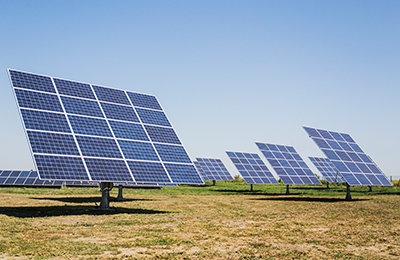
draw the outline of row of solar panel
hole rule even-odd
[[[131,92],[126,92],[121,90],[108,88],[99,86],[93,86],[93,90],[89,84],[49,77],[35,74],[12,70],[9,69],[12,83],[13,82],[14,87],[32,90],[63,95],[88,99],[104,101],[118,104],[131,105],[138,107],[148,108],[158,110],[162,110],[162,109],[155,97],[150,95]],[[56,90],[54,86],[58,87],[56,92]]]

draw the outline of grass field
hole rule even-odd
[[[285,195],[285,185],[266,185],[254,186],[254,192],[249,192],[249,185],[239,182],[217,182],[217,186],[192,187],[188,186],[168,187],[161,189],[124,189],[124,202],[111,201],[111,206],[116,208],[116,212],[107,215],[93,210],[101,195],[97,188],[65,188],[61,189],[39,188],[0,188],[0,258],[19,259],[108,259],[114,258],[137,259],[326,259],[400,259],[400,187],[374,188],[370,193],[367,188],[352,188],[353,201],[345,201],[345,186],[330,184],[330,189],[320,186],[292,186],[290,195]],[[118,190],[113,188],[111,195],[115,198]]]

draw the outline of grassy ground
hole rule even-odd
[[[254,192],[249,192],[249,186],[241,182],[217,182],[216,186],[195,187],[185,186],[156,189],[124,189],[125,202],[111,201],[111,206],[116,208],[116,212],[106,215],[92,209],[100,201],[100,192],[95,188],[65,188],[61,189],[39,188],[0,188],[0,258],[21,259],[105,259],[110,258],[145,259],[151,258],[162,259],[400,259],[400,187],[374,188],[370,193],[367,188],[352,188],[353,201],[345,201],[345,186],[330,184],[330,189],[318,186],[292,186],[290,195],[285,195],[285,185],[270,186],[266,185],[254,186]],[[116,197],[118,189],[113,189],[112,197]]]

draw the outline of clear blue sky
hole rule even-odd
[[[161,103],[191,157],[210,157],[221,158],[234,175],[238,174],[224,152],[230,150],[259,153],[254,141],[293,145],[310,166],[307,156],[323,156],[319,150],[301,127],[303,125],[349,133],[388,176],[400,176],[400,157],[400,1],[164,1],[30,1],[0,0],[0,169],[33,168],[33,163],[11,89],[6,69],[10,68],[156,95]]]

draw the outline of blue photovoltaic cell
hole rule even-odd
[[[125,121],[135,122],[139,122],[139,120],[135,112],[132,107],[128,106],[124,106],[106,103],[101,102],[101,105],[105,114],[107,118]]]
[[[151,143],[143,142],[138,142],[122,140],[119,140],[118,142],[124,155],[126,159],[143,160],[156,161],[160,161]]]
[[[84,166],[82,159],[78,157],[55,156],[45,155],[41,155],[35,154],[34,156],[38,172],[40,173],[40,179],[59,180],[89,180],[88,175]]]
[[[66,112],[70,114],[75,114],[80,115],[91,116],[95,117],[104,118],[102,111],[99,106],[98,102],[94,101],[75,98],[67,97],[62,96],[61,99],[64,106]]]
[[[164,164],[173,182],[182,183],[203,183],[203,181],[196,170],[193,164],[188,165],[182,164],[178,164],[166,163]]]
[[[340,173],[336,168],[332,162],[327,158],[313,157],[309,157],[310,160],[322,175],[328,183],[329,182],[345,182]]]
[[[203,182],[157,100],[154,96],[105,87],[22,72],[9,70],[10,79],[21,115],[39,176],[44,179],[62,181],[122,181],[136,184],[135,174],[141,183],[172,184],[184,183],[191,184],[202,184]],[[40,181],[30,179],[26,182],[40,183]],[[8,182],[14,181],[10,178]]]
[[[155,147],[162,161],[167,162],[191,163],[191,161],[183,146],[168,145],[162,144],[154,144]]]
[[[82,155],[85,156],[103,157],[108,158],[122,158],[122,156],[118,147],[115,140],[114,139],[110,139],[94,137],[81,136],[77,136],[77,141],[82,152]]]
[[[287,146],[256,142],[256,144],[262,153],[271,165],[284,184],[288,185],[293,184],[322,184],[305,163],[300,156],[292,146]]]
[[[149,95],[139,93],[127,92],[130,99],[133,105],[138,107],[149,108],[158,110],[162,110],[162,109],[156,98],[156,97]]]
[[[171,182],[162,164],[161,163],[149,162],[132,161],[128,161],[129,168],[130,168],[135,179],[137,183],[144,182],[149,182],[147,181],[158,183],[167,183]]]
[[[193,161],[194,164],[196,169],[200,175],[203,180],[209,180],[209,176],[204,172],[199,162],[197,161]]]
[[[39,177],[36,171],[23,171],[19,170],[5,171],[0,171],[1,172],[5,173],[4,174],[0,174],[0,185],[15,186],[61,186],[62,182],[61,184],[56,183],[56,181],[44,180],[39,180]]]
[[[197,165],[201,169],[200,174],[202,176],[203,180],[232,180],[234,179],[220,159],[210,158],[196,158],[197,162],[196,161]]]
[[[25,108],[30,108],[34,109],[51,111],[56,112],[63,112],[58,96],[53,94],[46,94],[38,92],[31,91],[18,89],[15,89],[15,93],[18,101],[19,106]]]
[[[278,184],[277,181],[259,156],[258,154],[238,152],[227,151],[226,153],[241,175],[247,184]]]
[[[21,113],[26,129],[38,130],[49,131],[69,133],[71,132],[68,122],[65,115],[61,114],[46,112],[31,110],[21,109]]]
[[[71,126],[75,134],[80,134],[97,136],[112,137],[112,134],[106,120],[102,119],[90,118],[86,117],[74,116],[69,115],[71,116],[68,116],[69,120],[70,120]]]
[[[91,176],[93,181],[132,181],[132,178],[126,165],[125,161],[121,160],[98,159],[94,158],[85,158],[86,165]]]
[[[159,127],[147,125],[145,125],[145,128],[150,137],[153,142],[167,143],[174,144],[181,144],[180,140],[179,139],[172,128]]]
[[[89,84],[86,84],[78,82],[70,81],[54,78],[53,79],[55,84],[59,93],[59,94],[71,96],[84,98],[91,99],[95,100],[96,99],[92,90]]]
[[[43,153],[71,155],[75,155],[79,156],[79,152],[74,139],[72,135],[52,133],[45,132],[27,131],[29,140],[31,144],[32,149],[34,153]]]
[[[137,108],[136,110],[141,120],[144,124],[149,124],[163,126],[171,126],[171,125],[164,113],[160,111],[156,111],[152,110],[144,109]]]
[[[393,185],[367,154],[363,151],[349,134],[331,131],[308,127],[303,127],[310,137],[333,164],[349,185],[358,186],[364,185],[369,186],[391,186]]]
[[[110,120],[109,122],[116,138],[121,138],[125,139],[138,140],[149,141],[149,139],[142,125],[140,124],[127,123],[123,122],[113,121]]]
[[[54,93],[56,92],[53,85],[50,77],[21,72],[20,71],[16,71],[10,70],[10,74],[12,83],[14,87],[22,88],[40,91]]]
[[[97,86],[93,86],[93,88],[99,100],[104,101],[120,104],[130,105],[130,103],[124,91],[120,90],[103,87]]]

